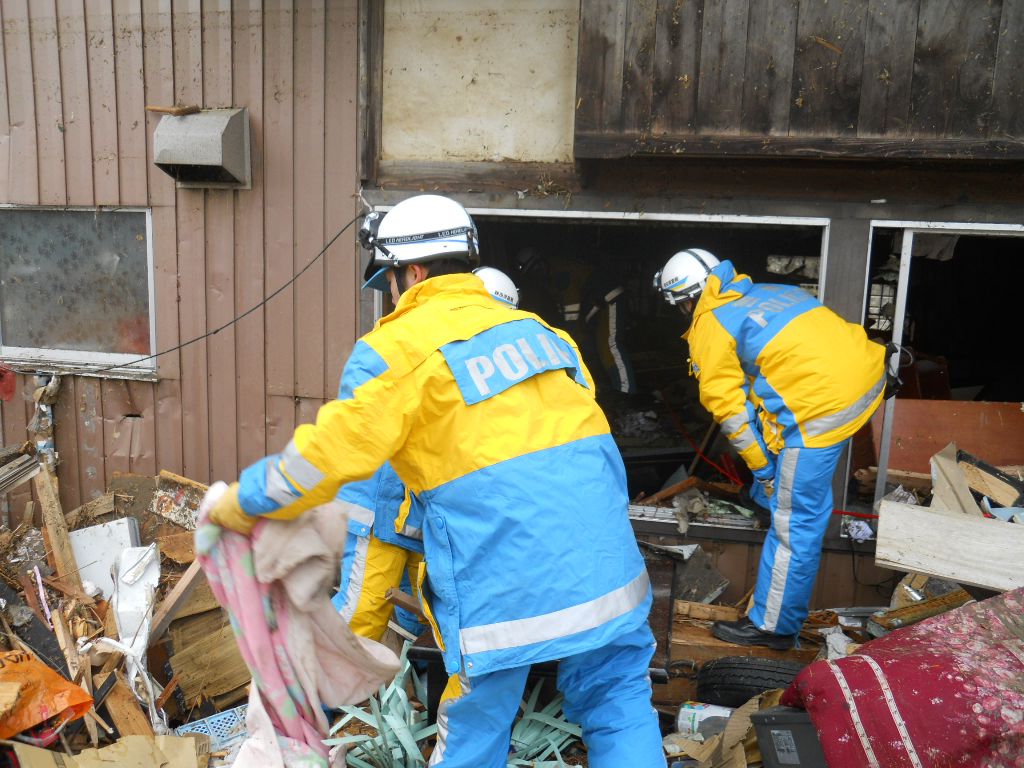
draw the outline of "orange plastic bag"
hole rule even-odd
[[[86,691],[51,669],[33,655],[22,651],[0,652],[0,682],[16,683],[20,687],[17,702],[11,711],[0,718],[0,739],[6,739],[56,717],[55,726],[82,717],[92,706],[92,698]]]

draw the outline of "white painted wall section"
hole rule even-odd
[[[569,162],[572,158],[577,45],[579,20],[577,0],[389,0],[385,7],[382,144],[382,160],[437,161],[502,161]]]

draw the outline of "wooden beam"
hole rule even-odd
[[[1024,550],[1024,526],[992,519],[969,516],[884,500],[881,505],[875,559],[877,566],[903,571],[918,572],[966,584],[1002,591],[1024,586],[1024,567],[1020,555]]]
[[[683,600],[675,600],[675,620],[688,619],[707,621],[737,621],[742,614],[736,606],[701,603]]]
[[[799,136],[723,135],[651,136],[627,133],[577,133],[574,142],[574,154],[577,159],[614,159],[644,155],[721,158],[728,157],[802,159],[952,161],[1024,161],[1024,141],[1013,139],[998,140],[980,139],[902,139]]]
[[[67,526],[59,500],[57,496],[52,473],[48,470],[43,470],[32,479],[42,511],[42,516],[54,557],[57,573],[61,580],[73,588],[82,589],[81,580],[73,551],[69,540]]]
[[[976,517],[985,517],[983,513],[972,495],[965,476],[957,463],[957,449],[955,443],[950,443],[931,458],[931,463],[933,480],[934,478],[933,494],[930,506],[957,512]]]
[[[198,559],[188,567],[175,586],[159,606],[153,619],[149,640],[149,644],[152,645],[162,638],[180,608],[185,602],[199,582],[204,578]]]
[[[411,596],[403,592],[399,589],[390,588],[386,591],[385,598],[396,606],[403,608],[417,616],[422,620],[425,616],[420,602]]]
[[[708,661],[726,656],[746,656],[803,662],[808,665],[817,656],[818,646],[808,646],[787,650],[774,650],[764,646],[737,645],[720,640],[712,635],[710,627],[693,624],[678,623],[672,629],[670,656],[674,666],[679,662],[689,662],[694,668],[698,668]]]
[[[887,632],[910,625],[961,606],[969,602],[973,599],[967,591],[961,588],[939,596],[892,609],[869,619],[869,628],[872,624],[883,631]]]
[[[139,703],[132,693],[120,672],[113,672],[117,679],[105,699],[104,703],[111,722],[121,737],[132,735],[153,737],[155,735],[150,722]]]

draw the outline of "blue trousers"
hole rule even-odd
[[[772,524],[764,543],[754,595],[754,605],[749,614],[751,621],[761,629],[783,635],[798,633],[806,617],[819,566],[822,542],[833,510],[832,480],[845,442],[826,448],[783,448],[778,458],[774,482],[775,492],[771,499]]]
[[[563,708],[567,720],[581,725],[591,768],[664,768],[666,764],[656,712],[651,705],[652,692],[648,669],[656,645],[649,626],[645,624],[606,646],[562,659],[559,664],[557,685],[565,697]],[[470,678],[460,675],[457,684],[462,689],[441,703],[438,713],[438,742],[429,764],[446,768],[505,768],[509,757],[511,728],[524,692],[529,665]]]

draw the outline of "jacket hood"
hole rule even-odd
[[[724,260],[712,270],[708,277],[706,285],[695,308],[690,328],[684,333],[682,338],[687,338],[701,316],[715,309],[738,299],[749,293],[753,286],[751,279],[746,274],[736,273],[730,260]]]

